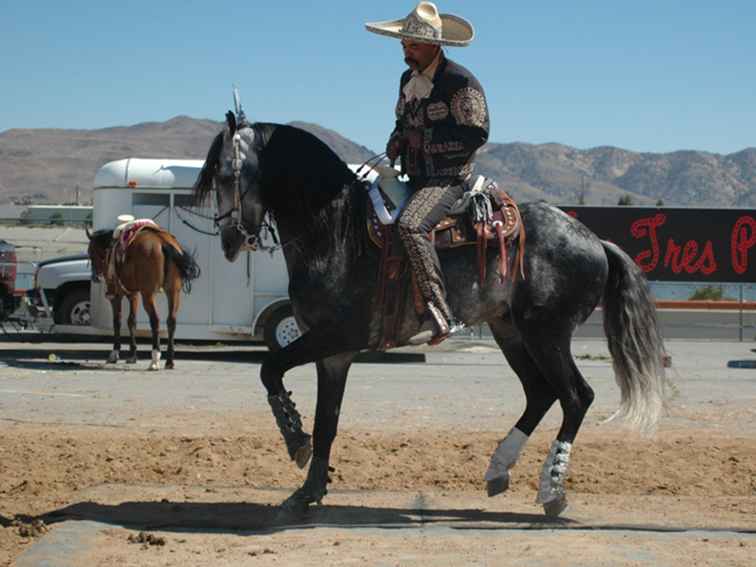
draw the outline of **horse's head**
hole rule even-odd
[[[242,249],[256,249],[266,210],[262,202],[259,178],[258,149],[260,145],[255,138],[255,130],[242,116],[238,123],[235,114],[229,111],[226,116],[226,127],[215,139],[209,151],[204,165],[195,184],[195,197],[199,203],[204,201],[211,192],[215,192],[217,212],[215,223],[219,230],[224,254],[229,261],[234,261]]]
[[[113,230],[100,230],[90,233],[88,229],[85,229],[89,242],[87,253],[89,257],[92,274],[92,281],[98,281],[106,275],[107,253],[113,242]]]

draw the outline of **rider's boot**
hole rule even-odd
[[[434,344],[438,344],[455,333],[460,331],[464,328],[464,324],[453,319],[447,319],[440,309],[431,302],[426,305],[426,310],[419,329],[408,341],[410,345]]]

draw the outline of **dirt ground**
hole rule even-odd
[[[421,411],[399,411],[395,399],[383,405],[367,397],[374,384],[357,385],[346,395],[351,414],[345,418],[333,449],[332,492],[311,513],[308,529],[272,529],[277,504],[303,482],[305,474],[290,462],[264,401],[228,408],[210,398],[184,410],[148,407],[148,401],[169,392],[195,399],[199,383],[180,382],[201,375],[208,390],[208,372],[214,372],[232,400],[237,397],[232,374],[246,365],[179,361],[184,373],[157,374],[123,366],[108,371],[80,367],[74,372],[47,372],[42,362],[24,363],[14,354],[16,367],[0,369],[0,384],[6,404],[0,419],[0,565],[11,565],[38,542],[57,536],[62,546],[81,539],[90,524],[86,565],[428,565],[459,565],[517,565],[525,563],[555,565],[751,565],[756,551],[756,379],[739,373],[733,400],[707,394],[707,384],[693,379],[653,439],[641,438],[614,425],[600,425],[612,403],[592,410],[575,444],[567,486],[570,505],[563,519],[549,524],[534,501],[541,466],[559,423],[548,419],[530,441],[514,470],[510,492],[488,500],[482,478],[501,432],[484,420],[425,420]],[[112,402],[123,422],[108,420],[89,406],[83,392],[97,390],[97,408]],[[585,361],[599,390],[611,388],[600,376],[611,372],[607,361]],[[40,412],[19,417],[7,403],[21,396],[32,400]],[[66,410],[92,416],[92,422],[59,419],[56,399],[70,404]],[[452,363],[391,370],[402,376],[455,367]],[[312,395],[302,383],[299,400],[310,425]],[[391,427],[376,427],[370,420],[387,409]],[[131,383],[145,395],[143,400],[116,389]],[[511,425],[517,407],[493,418]],[[368,365],[353,372],[373,376],[381,369]],[[139,386],[157,380],[171,380],[153,390]],[[440,394],[430,398],[439,410],[445,403]],[[487,365],[476,370],[484,381]],[[460,397],[458,386],[448,395]]]
[[[126,431],[104,428],[65,428],[18,424],[5,426],[0,436],[0,514],[5,527],[0,530],[0,564],[9,564],[33,539],[33,518],[79,503],[81,491],[106,484],[129,486],[128,501],[150,500],[157,485],[177,486],[176,502],[216,501],[218,491],[257,489],[293,489],[303,481],[303,473],[289,462],[277,431],[249,431],[249,423],[237,422],[211,435],[139,435]],[[688,526],[722,526],[745,529],[756,529],[756,437],[735,437],[705,430],[664,431],[652,442],[592,429],[584,431],[575,449],[568,487],[571,499],[590,503],[592,496],[610,498],[616,510],[639,503],[655,509],[674,508],[674,517],[688,517]],[[428,497],[482,492],[481,478],[497,439],[493,432],[428,431],[390,435],[354,430],[341,432],[334,450],[334,478],[339,490],[421,492]],[[536,434],[515,469],[511,497],[530,514],[541,513],[533,501],[542,459],[555,432]],[[127,530],[114,528],[105,535],[121,542],[110,558],[100,558],[96,564],[146,564],[143,560],[151,546],[129,544]],[[288,552],[277,547],[273,537],[267,545],[233,547],[224,543],[218,556],[227,560],[257,551],[262,557],[269,553],[271,563]],[[200,534],[169,537],[166,545],[179,564],[181,555],[204,545]],[[270,500],[272,504],[284,499],[287,491],[277,491]],[[22,518],[21,525],[13,525],[12,518]],[[696,549],[685,550],[695,558]],[[114,560],[122,555],[126,563]],[[381,553],[390,553],[390,545]]]

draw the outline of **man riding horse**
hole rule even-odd
[[[413,193],[398,221],[399,234],[404,244],[426,307],[419,332],[410,339],[410,344],[436,343],[462,327],[454,319],[446,299],[444,278],[430,232],[461,196],[471,175],[476,152],[488,139],[489,119],[485,95],[478,81],[468,70],[445,56],[442,46],[466,46],[473,40],[474,32],[472,25],[459,16],[440,14],[434,3],[422,1],[405,19],[365,24],[368,30],[378,34],[400,38],[405,60],[409,68],[401,76],[398,102],[396,106],[396,124],[387,144],[386,153],[392,163],[399,157],[402,171],[408,176]]]

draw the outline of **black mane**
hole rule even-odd
[[[256,155],[265,204],[273,214],[281,207],[288,207],[295,203],[318,208],[335,197],[345,185],[351,185],[355,180],[355,175],[331,148],[311,133],[293,126],[260,122],[250,125],[256,135],[253,150]],[[194,187],[196,202],[204,202],[213,188],[212,182],[219,169],[224,139],[224,132],[220,132],[213,141]]]
[[[194,200],[197,205],[203,204],[209,196],[213,188],[213,179],[218,169],[220,161],[220,154],[222,149],[224,132],[220,132],[214,139],[209,150],[204,164],[193,187],[194,191]]]
[[[263,202],[275,220],[283,212],[287,218],[293,219],[298,231],[297,240],[307,242],[300,252],[308,262],[340,250],[344,260],[354,259],[360,254],[364,240],[366,195],[355,190],[357,181],[356,176],[331,148],[311,133],[296,127],[285,125],[262,124],[264,145],[259,157]]]
[[[314,135],[304,130],[291,126],[266,123],[258,123],[252,126],[255,131],[255,146],[258,153],[259,173],[266,207],[274,214],[284,206],[287,210],[298,204],[309,209],[321,207],[338,195],[344,187],[353,183],[356,176],[331,148]]]
[[[255,133],[254,156],[247,156],[248,163],[256,159],[258,181],[263,204],[274,219],[282,212],[297,218],[301,233],[298,237],[320,243],[321,251],[332,246],[340,247],[348,245],[358,252],[363,238],[359,232],[364,224],[367,200],[365,195],[351,199],[357,180],[356,176],[329,146],[311,133],[293,126],[259,122],[251,125]],[[194,188],[196,201],[203,202],[213,189],[213,179],[218,171],[224,142],[224,132],[220,132],[214,140]]]

